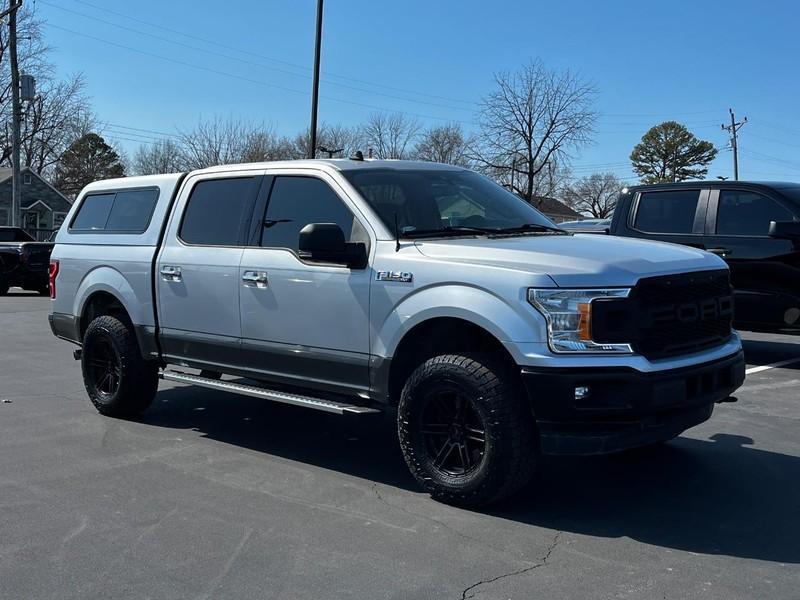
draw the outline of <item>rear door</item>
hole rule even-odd
[[[768,329],[800,325],[800,268],[794,241],[772,238],[768,234],[771,221],[790,221],[797,218],[785,199],[766,190],[726,187],[711,191],[707,221],[707,249],[723,257],[730,267],[732,284],[735,291],[735,314],[737,325],[743,328],[764,328]]]
[[[638,193],[634,199],[628,219],[628,235],[641,238],[676,243],[704,249],[704,229],[707,205],[708,190],[697,188],[678,188],[674,189],[644,190]]]
[[[157,264],[156,276],[158,295],[160,336],[163,354],[173,363],[212,368],[236,367],[240,361],[240,341],[239,296],[240,290],[239,265],[252,216],[253,208],[262,179],[263,171],[240,171],[229,173],[205,174],[188,178],[177,201]]]

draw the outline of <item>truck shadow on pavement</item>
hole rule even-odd
[[[546,458],[536,479],[516,497],[473,513],[477,521],[485,515],[549,529],[609,538],[628,537],[643,543],[704,554],[714,554],[787,563],[800,563],[800,457],[752,448],[752,438],[718,433],[706,441],[682,437],[660,447],[607,456]],[[332,415],[186,386],[160,391],[152,408],[139,419],[144,424],[173,429],[193,429],[210,439],[414,492],[420,491],[405,466],[397,441],[392,414],[352,423]]]
[[[796,343],[780,341],[766,340],[743,340],[742,343],[747,361],[748,365],[764,365],[780,361],[788,360],[796,358],[800,360],[800,337],[798,335]],[[800,369],[800,362],[782,366],[783,369]]]

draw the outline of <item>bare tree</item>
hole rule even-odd
[[[199,122],[195,129],[179,131],[178,142],[183,150],[183,158],[188,169],[197,169],[224,164],[242,162],[246,147],[246,139],[251,132],[242,120],[225,119],[215,116],[213,119]]]
[[[186,170],[182,148],[172,139],[167,138],[151,144],[144,144],[138,147],[133,156],[131,170],[138,175],[160,174],[180,172]]]
[[[356,127],[350,127],[343,125],[334,125],[322,124],[317,131],[317,157],[328,157],[327,153],[320,148],[324,148],[334,154],[334,158],[350,157],[358,150],[362,149],[363,144],[361,130]],[[294,158],[305,158],[309,155],[310,145],[310,131],[306,130],[296,136],[293,141],[294,147]]]
[[[595,218],[607,218],[612,215],[620,192],[624,186],[624,182],[612,173],[597,173],[581,178],[567,189],[563,199],[575,210],[584,214],[588,214]]]
[[[404,159],[409,157],[415,141],[421,129],[421,125],[418,120],[408,117],[401,113],[386,114],[382,113],[372,113],[362,129],[363,141],[368,150],[372,150],[373,156],[380,159]]]
[[[571,152],[590,141],[597,115],[592,108],[596,92],[593,86],[567,71],[560,72],[548,69],[536,59],[514,73],[500,73],[495,76],[497,90],[486,97],[482,103],[480,113],[480,130],[474,155],[477,165],[487,173],[510,186],[519,195],[531,203],[535,197],[552,194],[559,169],[568,163]]]
[[[416,159],[462,166],[470,166],[469,154],[472,140],[466,136],[460,124],[452,123],[432,127],[422,132],[413,153]]]
[[[47,177],[51,176],[56,163],[63,152],[72,142],[97,126],[97,120],[88,107],[88,101],[84,93],[84,82],[81,75],[77,75],[66,81],[45,81],[41,86],[36,98],[28,104],[22,123],[21,134],[21,150],[24,163],[35,171]],[[4,152],[4,159],[7,151],[10,155],[10,145]]]
[[[23,163],[47,177],[52,176],[56,161],[69,145],[86,133],[95,129],[97,124],[84,91],[84,81],[81,75],[74,75],[64,80],[55,79],[53,66],[48,60],[49,49],[44,42],[41,24],[29,10],[21,9],[18,21],[18,36],[21,41],[19,50],[20,70],[36,77],[38,95],[30,102],[23,105],[23,116],[21,124],[21,155]],[[11,118],[11,77],[7,58],[8,38],[5,28],[0,28],[0,117],[8,124]],[[11,156],[11,142],[10,127],[6,126],[0,132],[0,164],[8,164]]]

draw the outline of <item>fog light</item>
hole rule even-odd
[[[575,400],[584,400],[588,398],[590,394],[590,390],[589,386],[576,386],[574,390],[574,396]]]

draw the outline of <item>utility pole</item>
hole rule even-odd
[[[731,107],[729,110],[731,121],[730,125],[723,125],[721,126],[723,130],[727,130],[731,135],[731,144],[733,156],[734,178],[735,182],[739,180],[738,165],[738,141],[737,132],[747,121],[746,117],[740,122],[736,122],[735,115]]]
[[[323,11],[323,0],[317,0],[316,28],[315,49],[311,113],[311,136],[309,154],[312,159],[316,157],[317,139],[317,119],[319,92],[320,59],[322,31]]]
[[[8,16],[10,66],[12,82],[11,86],[12,104],[12,193],[11,226],[21,226],[20,215],[21,184],[20,177],[20,120],[21,116],[18,61],[17,52],[17,10],[22,6],[22,0],[9,0],[9,8],[1,13],[0,18]]]

